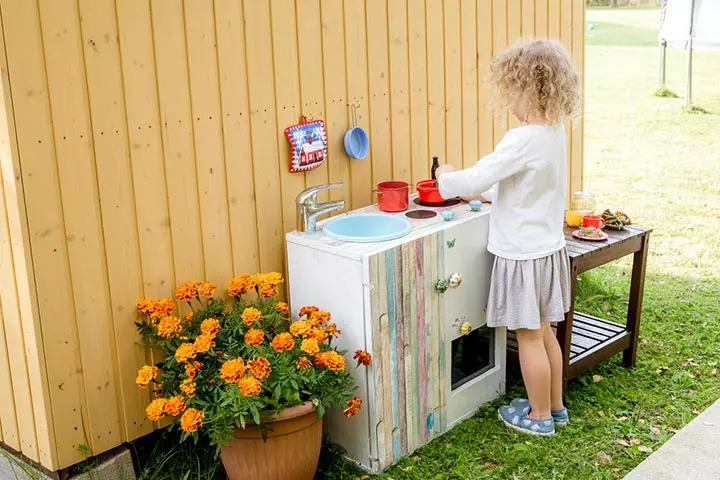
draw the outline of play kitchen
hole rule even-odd
[[[328,412],[326,427],[332,441],[344,446],[348,457],[370,471],[378,472],[432,440],[504,392],[506,335],[487,327],[485,319],[492,259],[487,250],[489,208],[440,198],[432,179],[417,185],[419,195],[410,195],[407,182],[382,182],[377,186],[378,204],[327,220],[316,227],[317,216],[339,208],[336,202],[316,204],[316,192],[333,186],[314,187],[298,196],[298,210],[305,223],[287,236],[287,248],[291,306],[294,311],[306,305],[324,305],[343,333],[338,347],[349,352],[361,349],[372,353],[372,367],[352,372],[359,386],[358,396],[364,400],[364,407],[355,418],[341,418],[339,413]]]

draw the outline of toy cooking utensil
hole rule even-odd
[[[344,138],[344,146],[347,154],[350,158],[357,159],[365,159],[369,151],[369,141],[366,133],[362,128],[357,125],[357,104],[352,104],[351,106],[352,128],[346,131]]]

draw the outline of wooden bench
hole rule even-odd
[[[564,391],[570,380],[616,354],[623,351],[623,364],[627,367],[635,367],[644,285],[649,238],[651,230],[638,226],[630,226],[622,231],[606,230],[609,236],[608,240],[601,242],[594,242],[578,240],[572,237],[573,228],[566,227],[565,232],[571,271],[571,309],[566,315],[565,320],[554,327],[563,353]],[[633,263],[626,325],[620,324],[575,311],[576,282],[579,275],[591,269],[624,257],[633,254]],[[508,332],[508,364],[518,366],[517,342],[514,332]]]

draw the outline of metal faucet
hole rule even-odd
[[[345,200],[325,202],[320,204],[316,203],[318,193],[325,190],[342,187],[343,183],[334,183],[332,184],[318,185],[309,188],[300,193],[296,198],[297,212],[297,230],[301,232],[316,232],[316,223],[317,217],[336,211],[342,210],[345,206]]]

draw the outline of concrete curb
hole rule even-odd
[[[625,477],[624,480],[720,480],[720,455],[718,455],[718,446],[720,446],[720,400],[719,400],[682,429],[672,438]]]

